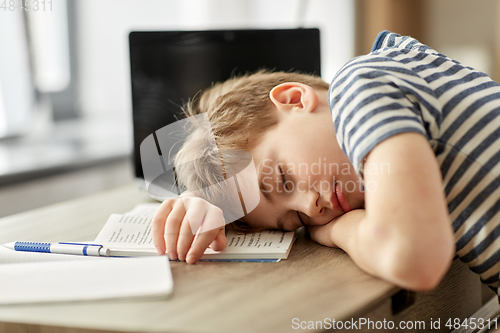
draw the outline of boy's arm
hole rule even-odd
[[[309,228],[313,239],[327,246],[337,245],[347,252],[360,268],[404,288],[415,290],[429,290],[436,286],[448,270],[455,252],[454,236],[442,187],[441,173],[434,154],[425,137],[415,133],[404,133],[392,137],[377,145],[369,155],[365,164],[365,210],[352,211],[321,227]]]
[[[366,213],[364,209],[356,209],[342,215],[325,225],[319,226],[307,226],[307,230],[314,241],[326,246],[336,248],[340,248],[347,252],[356,264],[367,273],[378,276],[387,280],[391,280],[389,276],[379,275],[377,271],[372,269],[370,265],[366,265],[363,260],[359,256],[359,250],[355,245],[358,230],[362,221],[364,218]]]

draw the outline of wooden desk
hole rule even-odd
[[[466,318],[481,306],[481,292],[479,279],[457,260],[441,285],[431,292],[417,293],[414,304],[404,310],[404,297],[392,297],[401,290],[386,282],[370,276],[361,271],[343,251],[320,246],[301,234],[295,244],[288,259],[278,263],[236,263],[204,262],[193,265],[177,262],[171,262],[174,280],[174,296],[168,301],[116,301],[14,306],[0,307],[0,332],[99,332],[112,331],[135,332],[293,332],[292,320],[297,317],[296,322],[323,321],[328,318],[339,320],[361,317],[379,320],[426,320],[441,318],[441,331],[447,331],[442,322],[448,318]],[[93,239],[98,233],[110,214],[124,212],[139,203],[149,201],[148,196],[131,185],[0,219],[0,244],[16,240],[37,241],[73,241]]]

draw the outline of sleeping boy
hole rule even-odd
[[[456,255],[494,291],[498,290],[500,248],[500,113],[500,86],[486,75],[449,58],[412,38],[384,31],[377,38],[370,54],[353,59],[343,67],[329,85],[317,77],[296,73],[262,72],[235,78],[215,85],[187,104],[185,111],[189,117],[206,111],[218,148],[222,150],[241,150],[251,153],[257,169],[261,199],[257,207],[231,226],[237,230],[248,231],[267,229],[293,230],[304,226],[311,238],[320,244],[343,249],[362,270],[404,288],[417,291],[430,290],[438,285]],[[207,247],[221,251],[227,244],[223,226],[193,235],[182,199],[168,199],[162,203],[153,220],[153,240],[159,253],[192,264],[198,261]],[[189,188],[193,184],[204,185],[209,170],[194,165],[180,172],[179,181]],[[199,211],[204,224],[223,219],[223,210],[200,199],[188,208]],[[204,131],[196,129],[175,160],[179,162],[202,148],[196,145]]]

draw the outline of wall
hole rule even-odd
[[[325,80],[330,81],[338,69],[353,56],[354,22],[354,5],[352,0],[312,0],[308,1],[296,0],[192,0],[188,1],[160,0],[141,1],[123,0],[77,0],[79,72],[79,97],[78,104],[85,115],[113,114],[128,121],[131,113],[131,105],[127,32],[134,30],[182,30],[240,28],[296,28],[303,22],[303,27],[319,27],[321,31],[323,74]]]
[[[426,14],[424,28],[424,34],[429,45],[450,57],[454,58],[488,74],[495,78],[496,63],[498,56],[496,48],[497,46],[499,13],[497,0],[481,0],[477,1],[463,0],[425,0]]]
[[[476,1],[464,0],[414,0],[410,1],[392,0],[356,0],[356,54],[359,55],[368,53],[378,33],[383,30],[389,30],[404,35],[409,35],[454,59],[485,72],[498,81],[500,78],[500,38],[499,27],[500,7],[497,0],[480,0]]]

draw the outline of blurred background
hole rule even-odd
[[[497,0],[411,0],[142,0],[24,0],[0,1],[0,217],[133,182],[132,151],[132,109],[128,37],[129,31],[244,29],[319,28],[321,35],[322,78],[329,83],[343,64],[358,55],[368,53],[378,32],[388,30],[414,37],[449,56],[487,73],[495,80],[500,80],[500,9]],[[20,7],[30,5],[29,11]]]

